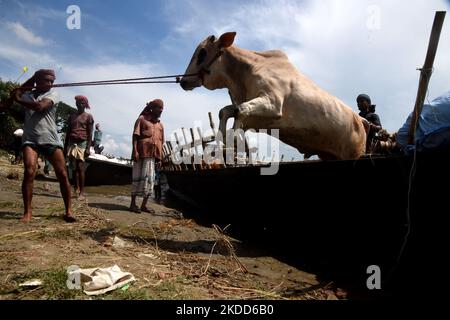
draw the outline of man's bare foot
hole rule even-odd
[[[64,221],[69,222],[67,223],[72,223],[77,221],[73,216],[69,214],[65,214],[63,217]]]
[[[78,193],[78,200],[83,201],[87,200],[86,199],[85,195],[80,193],[79,195]]]
[[[148,207],[141,207],[140,209],[142,212],[153,213],[151,214],[155,213],[155,210],[147,208]]]
[[[19,220],[22,222],[30,222],[32,217],[31,213],[27,214],[23,214],[25,215]]]
[[[130,206],[129,211],[136,213],[141,213],[141,209],[140,211],[139,207],[135,206]]]

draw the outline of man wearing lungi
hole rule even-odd
[[[156,99],[147,103],[146,106],[135,123],[132,140],[133,145],[132,154],[133,165],[131,198],[130,211],[138,213],[145,212],[153,213],[154,211],[146,207],[148,199],[152,194],[154,189],[155,175],[155,162],[158,163],[162,160],[162,151],[164,140],[164,129],[162,124],[159,119],[163,110],[163,100]],[[144,197],[140,209],[136,204],[136,196]]]

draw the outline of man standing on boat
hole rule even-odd
[[[76,189],[76,193],[79,200],[85,200],[84,188],[85,176],[84,164],[85,158],[89,157],[90,153],[90,149],[92,142],[92,136],[94,120],[91,114],[85,112],[85,108],[90,109],[90,106],[87,97],[78,94],[75,98],[78,111],[79,112],[71,114],[68,120],[68,126],[64,148],[70,161],[71,161],[74,168],[74,180]]]
[[[100,123],[98,123],[95,125],[95,129],[93,143],[94,150],[96,154],[101,154],[104,148],[105,147],[101,145],[102,137],[102,132],[100,128]]]
[[[142,211],[151,213],[154,211],[147,208],[147,203],[149,196],[154,192],[155,172],[155,163],[161,162],[162,158],[162,150],[164,139],[164,129],[162,124],[159,119],[163,110],[163,100],[156,99],[147,103],[146,106],[135,123],[132,139],[133,143],[132,155],[133,165],[131,198],[130,211],[138,213]],[[136,204],[136,196],[142,196],[143,200],[140,209]]]
[[[56,120],[56,111],[59,100],[59,96],[57,92],[51,89],[55,78],[55,71],[47,69],[39,70],[19,88],[12,93],[14,100],[23,106],[25,110],[25,117],[22,140],[22,147],[24,166],[24,176],[22,186],[22,190],[24,206],[24,213],[22,221],[29,222],[32,217],[32,204],[33,187],[39,153],[49,160],[54,168],[56,176],[59,181],[61,193],[64,200],[65,210],[64,220],[68,222],[73,222],[77,220],[72,216],[71,205],[71,191],[65,164],[64,154],[62,149],[63,145],[57,133]]]
[[[367,120],[369,123],[370,128],[367,136],[366,147],[366,153],[370,153],[373,149],[375,134],[382,129],[380,118],[375,112],[376,105],[371,105],[371,98],[366,94],[359,94],[357,98],[357,104],[360,111],[359,115]]]

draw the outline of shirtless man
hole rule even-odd
[[[77,196],[79,200],[84,200],[85,196],[84,192],[85,174],[84,166],[85,158],[89,157],[90,153],[90,149],[92,142],[92,136],[94,120],[91,114],[85,112],[85,108],[90,109],[89,103],[87,97],[79,95],[75,96],[78,112],[71,115],[68,120],[68,127],[65,142],[64,149],[67,153],[68,158],[72,162],[74,169],[74,178]]]

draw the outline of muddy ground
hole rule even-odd
[[[183,217],[183,213],[167,206],[152,202],[148,205],[155,210],[155,214],[129,212],[129,188],[121,186],[87,187],[87,201],[79,201],[73,197],[73,209],[78,222],[71,224],[65,223],[61,218],[64,208],[57,181],[52,176],[44,177],[40,171],[34,185],[33,208],[33,220],[29,223],[19,222],[23,212],[21,191],[22,165],[11,165],[10,156],[3,151],[0,155],[0,299],[226,299],[301,299],[346,299],[346,292],[331,282],[320,282],[314,274],[305,272],[267,255],[263,249],[250,246],[229,237],[218,228],[201,226],[194,221]],[[66,285],[68,266],[76,265],[82,268],[109,267],[116,264],[124,271],[131,272],[138,280],[127,287],[98,296],[89,297],[79,290],[69,290]],[[30,279],[42,280],[42,285],[26,287],[19,285]]]

